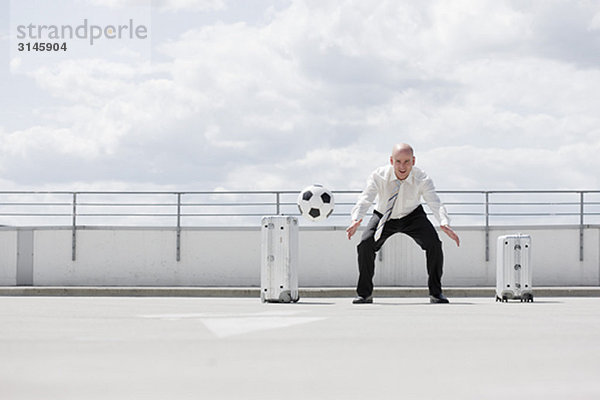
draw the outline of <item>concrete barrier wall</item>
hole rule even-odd
[[[0,230],[0,285],[16,285],[17,269],[17,229],[12,230]]]
[[[67,228],[5,228],[0,229],[0,285],[73,286],[258,286],[260,282],[260,228],[184,228],[181,233],[181,260],[176,262],[176,230],[167,228],[80,228],[76,235],[76,261],[72,261],[72,231]],[[600,286],[600,227],[586,227],[584,231],[584,261],[579,261],[579,227],[548,227],[494,228],[490,230],[490,262],[485,261],[485,231],[480,228],[457,228],[462,241],[460,249],[441,233],[445,254],[445,270],[443,280],[444,286],[495,286],[496,238],[501,235],[520,232],[532,235],[532,259],[534,284],[540,286],[562,286],[567,285]],[[355,286],[357,277],[356,252],[360,231],[352,241],[347,240],[343,228],[312,228],[301,228],[299,238],[300,257],[299,282],[301,287],[321,286],[336,287]],[[411,239],[403,235],[394,235],[385,245],[377,257],[375,284],[379,286],[426,286],[425,254]]]

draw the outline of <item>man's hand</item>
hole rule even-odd
[[[346,230],[349,241],[351,238],[356,232],[363,219],[361,217],[361,219],[357,221],[353,221],[352,223]]]
[[[460,245],[460,240],[458,235],[447,225],[444,225],[440,227],[450,238],[456,242],[458,248]]]

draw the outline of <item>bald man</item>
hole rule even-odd
[[[357,248],[358,254],[359,278],[357,286],[357,297],[353,300],[353,304],[372,303],[373,281],[376,252],[380,250],[386,240],[395,233],[403,233],[411,237],[426,253],[430,303],[449,303],[442,291],[441,280],[443,269],[443,257],[442,244],[434,227],[427,217],[420,202],[422,196],[440,225],[441,230],[460,246],[459,236],[449,227],[449,218],[445,207],[441,202],[435,190],[433,182],[424,171],[414,167],[416,159],[412,147],[405,143],[394,145],[390,159],[390,165],[378,168],[368,178],[366,187],[360,195],[358,201],[351,211],[352,223],[346,230],[349,240],[355,234],[365,215],[375,199],[378,199],[376,207]]]

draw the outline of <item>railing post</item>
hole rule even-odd
[[[582,261],[584,260],[584,193],[582,190],[580,193],[580,215],[579,243],[580,245],[579,260]]]
[[[486,262],[488,262],[490,258],[489,237],[489,192],[486,191],[485,194],[485,247],[486,245],[485,252],[485,258]]]
[[[276,192],[276,215],[279,215],[280,213],[280,192]]]
[[[177,217],[176,240],[176,260],[178,263],[181,259],[181,193],[177,193]]]
[[[76,235],[77,223],[76,219],[77,213],[77,194],[75,191],[72,196],[72,261],[76,261]]]

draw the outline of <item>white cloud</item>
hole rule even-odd
[[[7,158],[18,157],[27,160],[46,154],[51,153],[61,156],[72,154],[77,154],[87,157],[92,157],[97,155],[98,148],[95,144],[93,139],[79,136],[71,130],[63,128],[51,128],[39,126],[34,126],[29,129],[7,133],[2,133],[2,144],[0,147],[2,154]]]
[[[207,127],[206,131],[204,133],[204,137],[209,145],[213,146],[217,148],[243,149],[247,146],[247,142],[241,140],[237,141],[229,140],[221,140],[221,131],[219,127],[215,125],[212,125]]]
[[[222,10],[226,8],[226,4],[225,0],[153,0],[153,6],[158,7],[162,11],[174,12],[183,11],[199,11],[201,12]]]
[[[125,7],[140,6],[150,7],[153,0],[83,0],[88,4],[95,6],[107,7],[113,9],[120,9]]]
[[[231,171],[227,177],[225,188],[231,190],[235,188],[253,190],[298,190],[303,187],[315,183],[323,184],[333,190],[357,189],[362,187],[372,169],[386,163],[388,156],[386,151],[379,152],[367,151],[353,147],[334,149],[327,148],[311,150],[297,158],[287,159],[269,163],[267,159],[263,164],[243,168],[243,174],[238,170]]]
[[[0,134],[5,139],[0,151],[3,178],[41,183],[94,180],[101,182],[131,181],[159,185],[194,185],[200,189],[293,189],[318,181],[336,189],[360,189],[369,171],[386,163],[392,143],[406,140],[416,147],[419,162],[443,189],[592,187],[599,183],[593,172],[599,170],[594,154],[600,143],[596,106],[600,101],[600,70],[561,48],[546,45],[559,8],[571,26],[576,20],[589,27],[595,19],[579,6],[565,11],[560,1],[541,11],[535,2],[529,5],[507,1],[449,2],[348,1],[330,2],[296,0],[278,12],[270,10],[267,24],[203,22],[172,40],[154,43],[162,61],[153,63],[77,60],[41,68],[31,75],[43,91],[59,102],[36,110],[37,117],[30,127]],[[172,1],[154,2],[154,6],[175,15],[190,10],[228,10],[224,1]],[[19,167],[39,154],[36,173],[18,174]],[[548,173],[548,163],[567,158],[573,162]],[[82,166],[76,170],[64,170],[63,159]],[[583,48],[593,48],[593,40],[582,34]]]
[[[20,57],[14,57],[12,58],[11,58],[9,66],[10,66],[10,70],[12,73],[16,73],[20,68],[22,64],[22,58]]]
[[[600,12],[597,12],[593,17],[588,27],[588,30],[593,31],[600,30]]]
[[[490,147],[484,148],[469,145],[442,147],[425,152],[421,157],[421,162],[436,182],[438,188],[447,189],[507,190],[518,189],[564,189],[581,190],[597,188],[600,182],[594,171],[600,170],[600,160],[594,156],[600,149],[600,140],[592,143],[579,143],[548,148],[535,148],[515,146],[511,148]]]

